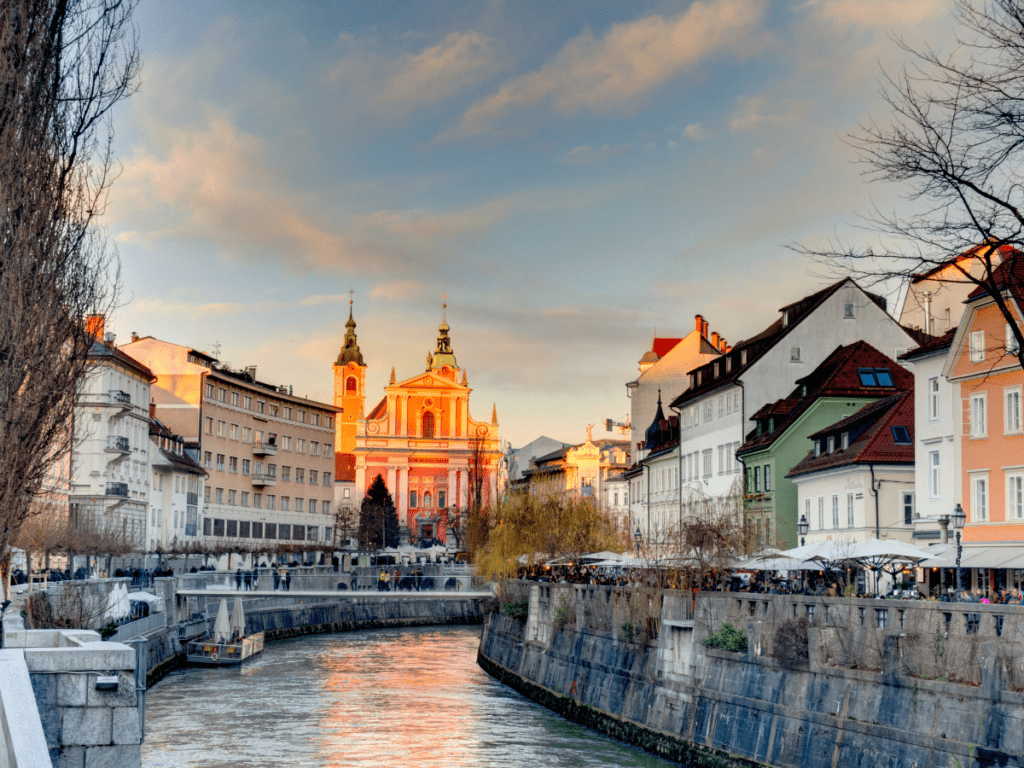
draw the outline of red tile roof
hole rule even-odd
[[[367,420],[378,418],[384,414],[386,410],[386,403],[387,399],[385,396],[373,409],[366,417]]]
[[[1024,302],[1024,255],[1020,251],[1015,251],[993,270],[992,277],[995,286],[1002,289],[1008,289],[1018,302]],[[969,295],[967,300],[972,300],[987,294],[986,288],[978,286]]]
[[[816,457],[813,450],[785,476],[790,477],[852,464],[914,464],[914,395],[912,389],[866,405],[853,415],[811,435],[811,440],[820,440],[824,444],[830,436],[835,438],[836,450],[830,453],[823,451]],[[897,443],[892,427],[905,427],[909,435],[909,443]],[[841,436],[843,432],[849,432],[851,442],[846,450],[841,450]]]
[[[669,352],[683,339],[679,338],[659,338],[655,337],[652,347],[652,351],[660,358],[664,357]]]
[[[899,356],[899,360],[913,360],[931,353],[947,350],[952,344],[957,328],[955,326],[940,336],[934,337],[929,341]]]
[[[335,453],[335,482],[355,482],[355,458],[354,454],[340,453]]]

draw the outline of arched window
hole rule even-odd
[[[357,392],[357,382],[355,376],[351,376],[347,378],[345,388],[347,392]]]
[[[432,507],[432,496],[430,492],[425,492],[423,499],[423,506],[427,508]]]
[[[434,413],[427,411],[429,412],[424,413],[422,419],[422,437],[434,437]]]

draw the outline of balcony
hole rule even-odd
[[[124,498],[128,497],[128,483],[106,483],[105,495],[110,496],[115,496]]]
[[[261,442],[253,442],[253,454],[260,456],[277,456],[277,446],[275,443]]]
[[[107,393],[111,405],[118,405],[124,410],[129,410],[131,407],[131,399],[129,394],[125,392],[117,390],[112,390]]]
[[[252,477],[252,482],[253,486],[263,487],[276,485],[276,476],[261,474],[254,474]]]
[[[119,453],[127,455],[131,452],[129,441],[127,437],[115,436],[108,436],[106,443],[106,453]]]
[[[187,492],[186,502],[188,506],[193,507],[198,506],[198,493],[194,492]]]

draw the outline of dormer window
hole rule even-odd
[[[849,445],[849,433],[844,431],[841,435],[841,449],[844,450],[848,449]]]
[[[768,431],[770,432],[774,431],[775,427],[774,422],[774,418],[770,418],[768,422]]]
[[[892,375],[888,368],[859,368],[858,373],[862,387],[890,387],[894,386]]]
[[[719,374],[719,363],[717,362],[713,364],[714,378],[718,378]]]
[[[830,435],[827,439],[827,452],[830,454],[835,451],[835,437]]]
[[[783,311],[782,316],[782,327],[784,328],[788,327],[789,321],[789,315],[788,311]]]
[[[912,444],[908,427],[900,425],[891,426],[891,429],[895,443],[898,444],[907,445]]]
[[[726,363],[725,361],[726,368],[726,372],[730,372],[732,367],[732,356],[726,356]]]
[[[742,367],[747,364],[747,350],[742,350],[740,354],[740,363]]]
[[[815,457],[819,457],[821,454],[821,440],[814,440],[814,453]]]
[[[702,381],[702,372],[698,370],[696,373],[696,383],[698,386],[701,385]]]

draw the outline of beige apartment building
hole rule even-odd
[[[209,473],[204,490],[202,538],[209,543],[238,543],[243,550],[265,540],[268,551],[276,544],[317,545],[333,543],[334,459],[335,407],[292,395],[288,387],[277,387],[256,380],[255,367],[233,371],[209,355],[184,346],[133,334],[132,342],[120,348],[150,368],[158,379],[151,390],[156,417],[195,449],[198,461]]]

